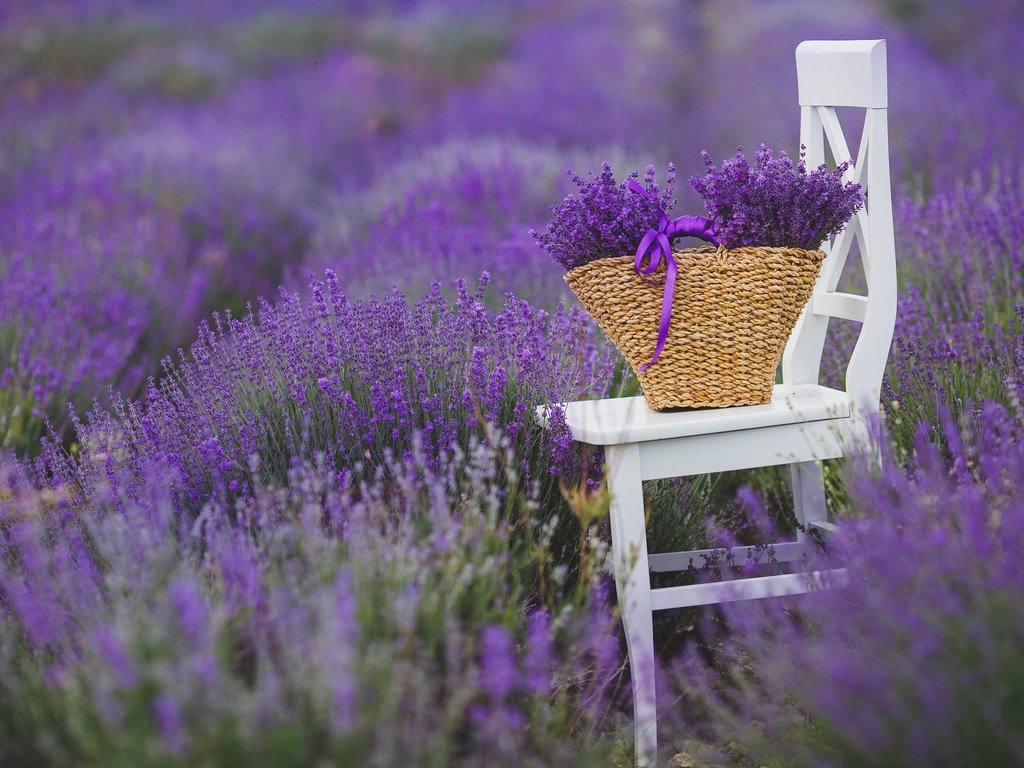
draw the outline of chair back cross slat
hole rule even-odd
[[[822,245],[827,255],[812,299],[797,324],[784,352],[782,366],[783,381],[792,384],[819,383],[822,356],[830,317],[861,322],[858,338],[846,369],[846,390],[862,418],[877,410],[881,381],[895,322],[896,296],[895,254],[888,155],[886,68],[885,41],[870,41],[807,41],[799,45],[796,53],[801,114],[801,144],[805,147],[807,167],[813,169],[826,162],[826,148],[836,163],[851,161],[844,178],[861,185],[866,197],[865,205],[833,242]],[[836,292],[855,241],[858,245],[867,295],[862,297]],[[856,162],[853,158],[836,107],[861,107],[865,112]]]

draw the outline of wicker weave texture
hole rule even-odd
[[[655,410],[683,407],[719,407],[770,403],[776,371],[785,345],[803,307],[810,297],[825,253],[800,249],[755,247],[731,249],[708,247],[674,252],[678,268],[670,328],[660,359],[643,373],[636,370],[652,358],[658,338],[664,284],[651,285],[635,273],[632,256],[596,260],[566,272],[565,281],[637,373],[647,404]]]

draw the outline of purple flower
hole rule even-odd
[[[194,581],[180,578],[175,580],[168,586],[168,594],[184,638],[191,647],[199,647],[203,642],[206,636],[207,609],[204,600],[197,590]]]
[[[97,650],[101,657],[113,674],[118,686],[124,689],[133,689],[138,683],[138,673],[129,649],[120,634],[115,630],[105,625],[98,625],[93,632],[93,641]]]
[[[639,173],[634,171],[622,182],[617,184],[610,164],[605,162],[599,175],[592,174],[588,181],[569,170],[568,175],[578,188],[578,194],[567,196],[562,203],[551,207],[554,216],[543,232],[531,231],[537,245],[547,251],[558,264],[568,270],[601,258],[621,256],[634,251],[646,232],[658,223],[658,205],[628,189],[628,180],[639,181]],[[655,167],[649,166],[644,178],[644,186],[652,199],[659,200],[661,209],[667,212],[673,207],[674,166],[669,164],[664,191],[655,182]]]
[[[334,623],[332,633],[335,637],[334,649],[337,656],[334,662],[332,692],[332,713],[331,722],[334,729],[340,732],[349,731],[355,724],[357,717],[358,685],[355,674],[356,644],[359,632],[356,595],[354,593],[352,576],[347,568],[342,568],[336,578],[334,602]]]
[[[490,625],[480,633],[480,682],[483,690],[494,703],[501,703],[517,686],[519,678],[514,638],[507,628],[501,625]]]
[[[553,676],[553,666],[555,662],[555,651],[551,633],[550,618],[547,610],[539,609],[532,612],[527,620],[526,651],[523,660],[523,680],[525,688],[538,695],[546,695],[550,693]]]
[[[724,161],[720,168],[713,165],[707,150],[702,153],[706,169],[703,177],[695,176],[690,179],[691,186],[702,198],[719,240],[728,248],[751,246],[785,247],[815,250],[826,239],[838,234],[864,201],[859,184],[843,182],[843,175],[851,165],[846,161],[831,171],[824,165],[808,173],[803,158],[795,165],[784,151],[774,158],[771,149],[762,144],[751,168],[739,147],[735,156]]]
[[[152,709],[165,749],[173,755],[180,755],[186,753],[188,746],[186,724],[179,704],[171,694],[164,692],[157,695],[152,702]]]

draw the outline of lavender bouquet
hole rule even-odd
[[[720,167],[713,166],[708,151],[701,152],[707,169],[702,177],[695,176],[690,179],[691,186],[702,198],[718,239],[727,248],[754,246],[783,247],[816,250],[826,239],[839,233],[865,200],[859,184],[843,181],[843,176],[850,166],[848,160],[830,171],[825,164],[808,173],[803,153],[796,165],[784,151],[775,158],[771,149],[763,144],[755,154],[753,167],[748,163],[740,146],[734,157],[725,160]]]
[[[608,164],[588,181],[570,173],[580,191],[552,208],[553,220],[535,239],[566,271],[565,282],[634,368],[649,406],[655,410],[683,407],[717,407],[769,403],[779,357],[797,319],[813,289],[824,255],[818,248],[824,239],[839,232],[864,200],[859,186],[842,179],[850,165],[807,171],[803,157],[796,166],[784,152],[777,158],[762,144],[752,168],[740,151],[717,169],[704,151],[706,175],[691,179],[692,186],[703,198],[709,215],[669,217],[675,173],[670,165],[665,191],[657,189],[653,165],[640,186],[636,172],[618,185]],[[674,238],[696,236],[718,247],[674,251]],[[770,318],[755,329],[733,318],[751,317]]]
[[[569,195],[559,204],[551,206],[553,217],[543,232],[529,230],[537,244],[567,271],[601,258],[616,257],[633,252],[647,231],[656,226],[661,216],[673,207],[674,166],[669,164],[664,189],[658,189],[654,165],[648,166],[642,188],[638,182],[640,173],[635,171],[620,183],[616,182],[611,165],[605,161],[600,174],[591,173],[587,180],[570,170],[566,173],[578,188],[578,193]],[[642,194],[635,193],[634,189],[642,189]]]

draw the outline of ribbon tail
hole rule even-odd
[[[672,256],[667,256],[665,288],[663,294],[662,311],[657,343],[652,360],[639,368],[638,371],[645,371],[658,360],[667,340],[667,336],[670,325],[677,268],[676,262]]]
[[[635,193],[639,194],[646,198],[652,202],[656,202],[646,190],[634,180],[629,180],[627,185],[629,189]]]
[[[660,262],[660,257],[655,253],[651,253],[651,260],[646,270],[641,268],[641,264],[643,259],[648,253],[651,247],[658,239],[659,233],[653,228],[648,230],[638,247],[635,255],[634,268],[638,273],[649,274],[655,271]]]
[[[666,265],[672,258],[672,250],[670,240],[663,230],[658,233],[658,242],[666,259]]]

